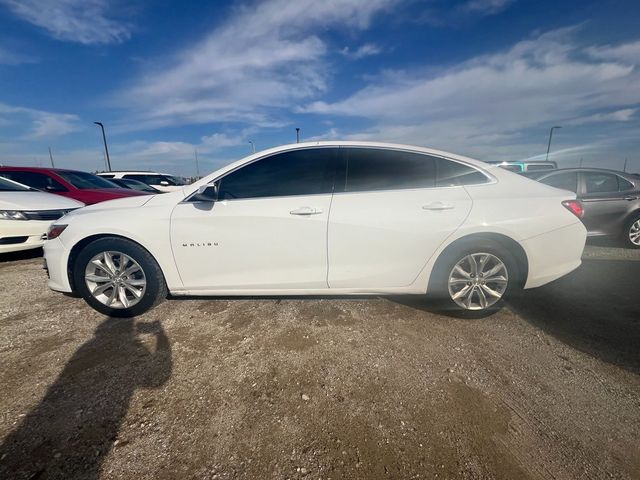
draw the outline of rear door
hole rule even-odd
[[[418,153],[388,149],[346,147],[342,149],[345,168],[341,189],[337,180],[329,218],[328,243],[329,266],[328,283],[331,288],[379,288],[408,286],[412,283],[433,253],[465,220],[471,208],[472,201],[462,185],[466,182],[484,183],[489,179],[478,171],[461,163]]]
[[[580,173],[582,194],[580,198],[584,206],[584,214],[583,221],[590,234],[618,234],[630,203],[625,198],[626,194],[621,189],[620,181],[627,182],[611,172],[584,171]]]
[[[246,290],[313,289],[327,288],[327,224],[333,188],[336,148],[312,148],[279,153],[253,162],[227,174],[217,181],[219,200],[214,203],[184,202],[176,206],[171,217],[171,240],[175,260],[185,287],[196,289]]]

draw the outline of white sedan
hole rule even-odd
[[[52,222],[58,219],[70,211],[84,206],[84,204],[71,199],[52,194],[41,192],[0,176],[0,253],[12,252],[37,248],[43,245],[48,228]]]
[[[79,293],[94,309],[111,316],[134,316],[146,311],[168,296],[218,295],[430,294],[443,297],[455,307],[479,311],[495,306],[511,289],[538,287],[579,267],[587,233],[579,218],[583,209],[574,194],[535,182],[494,166],[456,155],[418,147],[366,142],[316,142],[279,147],[252,155],[219,170],[193,184],[173,193],[116,200],[91,206],[65,216],[52,226],[44,249],[52,290]]]

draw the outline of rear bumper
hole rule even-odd
[[[43,249],[49,277],[48,286],[53,290],[67,293],[71,293],[72,289],[69,280],[67,270],[68,258],[70,252],[65,247],[59,238],[45,242]]]
[[[538,287],[564,276],[580,266],[587,234],[586,230],[581,222],[577,222],[571,225],[522,241],[521,243],[527,255],[529,266],[528,278],[524,288],[533,288]]]

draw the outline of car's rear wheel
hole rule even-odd
[[[637,215],[629,221],[625,230],[625,237],[626,245],[631,248],[640,248],[640,215]]]
[[[122,238],[110,237],[96,240],[85,247],[79,254],[73,268],[74,281],[78,291],[88,304],[103,314],[116,317],[129,317],[142,314],[166,298],[167,289],[163,274],[155,259],[143,248],[137,244]]]
[[[512,254],[500,245],[486,241],[469,241],[445,252],[443,257],[436,264],[430,289],[432,294],[448,303],[452,307],[470,311],[488,311],[498,308],[501,302],[518,284],[520,275],[517,263]]]

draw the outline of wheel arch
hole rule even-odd
[[[67,275],[73,295],[77,293],[76,287],[73,274],[75,263],[80,252],[89,244],[97,240],[105,238],[116,238],[125,240],[134,243],[151,255],[155,260],[155,256],[142,244],[128,237],[121,235],[109,233],[101,233],[88,236],[83,238],[74,244],[70,251],[70,252],[67,262]]]
[[[517,288],[523,288],[526,283],[528,277],[529,265],[528,258],[524,249],[519,243],[512,238],[503,234],[491,232],[474,233],[458,238],[446,247],[438,256],[431,271],[429,279],[428,291],[433,291],[435,282],[437,282],[436,273],[451,253],[480,241],[488,241],[495,244],[499,248],[503,249],[513,256],[518,265],[518,278],[516,284]]]

